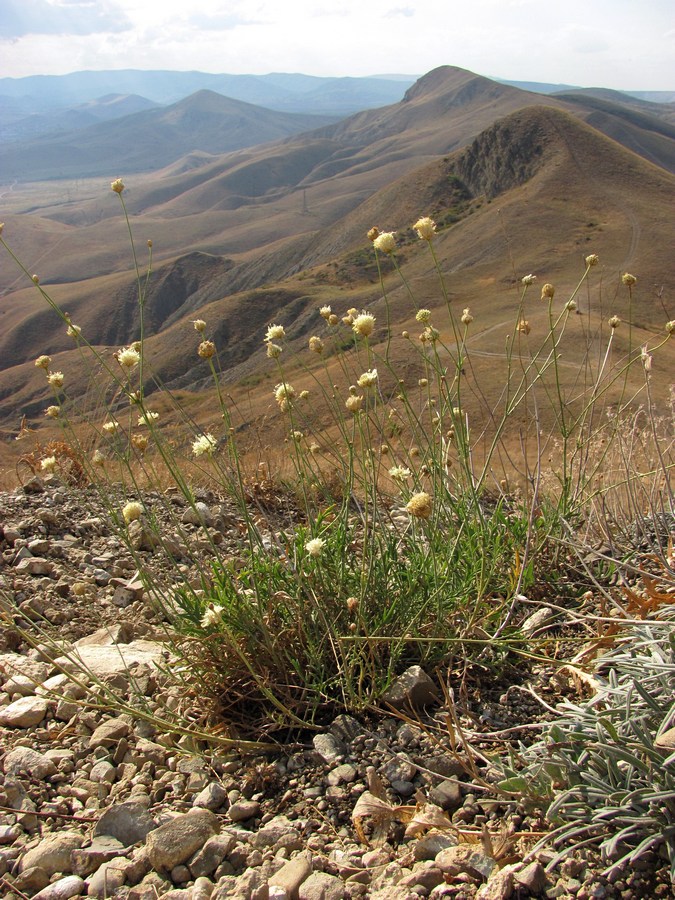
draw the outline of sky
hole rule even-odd
[[[172,69],[234,74],[294,72],[320,76],[360,76],[386,74],[421,75],[440,65],[454,65],[493,78],[634,90],[675,90],[675,3],[671,0],[431,0],[245,0],[65,0],[0,0],[0,76],[54,75],[90,69]]]

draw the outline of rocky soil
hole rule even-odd
[[[419,897],[494,900],[513,898],[645,898],[674,896],[664,861],[654,857],[608,880],[593,853],[573,855],[554,867],[551,850],[529,853],[546,826],[542,812],[501,800],[472,779],[472,774],[490,782],[491,735],[528,736],[545,713],[524,684],[498,685],[472,698],[462,717],[482,750],[473,760],[451,749],[442,706],[431,683],[414,670],[398,685],[399,701],[428,706],[416,723],[390,714],[362,721],[341,714],[320,733],[296,738],[272,752],[243,755],[156,725],[151,717],[194,702],[171,680],[162,618],[137,577],[135,559],[115,534],[95,491],[68,488],[52,477],[31,479],[21,490],[0,495],[0,609],[25,635],[5,626],[0,644],[0,895],[6,899],[63,900],[73,897],[184,900],[335,900],[360,897],[407,900]],[[158,548],[139,524],[134,531],[138,553],[159,578],[171,575],[166,546],[181,557],[187,578],[195,555],[210,553],[210,546],[177,495],[172,501],[182,526]],[[214,543],[235,548],[240,534],[233,509],[205,494],[203,511]],[[555,703],[554,687],[543,670],[537,674],[537,693]]]

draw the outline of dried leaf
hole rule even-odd
[[[443,831],[454,827],[453,826],[447,814],[439,807],[432,803],[424,803],[418,805],[405,830],[405,837],[415,837],[431,829],[435,829]]]
[[[602,686],[601,682],[594,676],[587,672],[571,664],[567,664],[560,669],[559,673],[569,674],[578,689],[580,689],[585,686],[590,688],[593,693],[597,693]]]

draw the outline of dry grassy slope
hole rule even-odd
[[[470,304],[477,318],[472,330],[477,369],[496,387],[495,371],[516,301],[515,276],[531,270],[555,283],[561,296],[575,284],[585,252],[601,254],[606,311],[626,316],[625,289],[617,290],[618,274],[627,268],[639,275],[639,303],[633,315],[641,342],[649,338],[675,310],[663,309],[659,296],[672,297],[673,274],[669,248],[665,240],[675,195],[675,178],[628,151],[566,113],[547,107],[523,109],[489,127],[462,151],[429,164],[364,199],[353,210],[348,202],[339,221],[323,229],[312,206],[301,218],[308,220],[303,234],[295,238],[275,237],[272,226],[264,253],[245,252],[246,241],[256,232],[252,211],[242,211],[241,227],[250,229],[231,268],[214,265],[206,278],[188,265],[182,277],[193,278],[199,286],[190,294],[189,317],[199,308],[218,338],[227,372],[228,389],[245,400],[249,418],[266,421],[266,435],[280,439],[283,427],[269,401],[275,374],[261,347],[265,323],[281,319],[300,348],[309,332],[319,324],[315,307],[329,301],[339,309],[368,304],[384,322],[384,310],[370,268],[361,266],[369,251],[363,234],[373,224],[400,232],[405,270],[419,301],[434,307],[440,298],[427,253],[405,230],[422,212],[442,218],[463,197],[465,218],[440,232],[436,245],[456,308]],[[174,303],[161,333],[149,341],[149,356],[163,379],[176,388],[198,382],[206,371],[195,359],[196,336]],[[131,302],[129,274],[125,273],[75,285],[56,285],[55,296],[92,335],[99,324],[118,318],[120,296]],[[68,346],[62,331],[54,341],[54,320],[40,312],[36,293],[22,292],[4,315],[13,315],[16,330],[7,346],[20,345],[28,358],[52,348]],[[0,415],[6,424],[17,423],[21,410],[35,415],[48,402],[42,375],[28,363],[0,372]],[[347,268],[356,279],[342,288],[329,260],[358,247],[365,253]],[[400,324],[411,318],[412,305],[394,277],[389,288],[394,320]],[[84,389],[86,380],[71,349],[55,359],[55,365],[68,373],[70,387]],[[199,418],[209,424],[218,420],[210,394],[202,394],[199,401]],[[392,351],[404,371],[409,362],[410,350],[398,340]],[[534,303],[528,313],[534,326],[543,327],[541,304]],[[228,297],[240,286],[258,290]],[[26,308],[33,310],[33,320],[21,315]],[[328,183],[324,183],[327,205],[331,206]],[[166,283],[162,274],[156,280],[158,288]],[[104,225],[120,229],[119,220]],[[458,196],[457,178],[464,186]]]

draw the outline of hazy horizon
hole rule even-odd
[[[367,4],[349,0],[337,7],[325,0],[290,0],[282,6],[269,0],[254,2],[204,0],[197,11],[190,11],[182,0],[4,0],[0,13],[0,78],[66,74],[77,71],[126,69],[188,71],[235,74],[295,72],[319,76],[371,76],[385,73],[421,75],[440,65],[454,65],[492,78],[639,91],[675,90],[675,17],[670,0],[649,0],[637,6],[630,0],[572,0],[558,9],[537,0],[475,0],[470,5],[463,0],[406,0],[398,7],[374,0]]]

